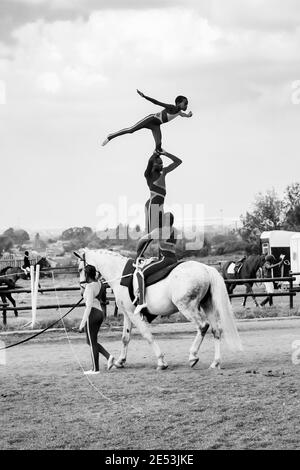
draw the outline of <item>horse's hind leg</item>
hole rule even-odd
[[[195,366],[199,359],[198,354],[200,347],[204,339],[206,333],[209,327],[209,323],[205,323],[205,324],[201,326],[197,326],[198,331],[195,339],[193,342],[189,352],[189,363],[191,367]]]
[[[256,307],[259,307],[259,305],[253,292],[252,286],[249,284],[247,284],[246,291],[248,293],[252,295],[252,298],[254,303]]]
[[[188,307],[187,306],[183,307],[179,305],[177,305],[180,312],[190,321],[195,323],[197,328],[197,334],[191,346],[189,353],[189,363],[191,367],[194,367],[199,360],[198,353],[201,345],[204,339],[206,333],[209,327],[209,323],[206,320],[205,314],[203,310],[198,308],[197,304]]]
[[[202,307],[206,314],[208,321],[211,326],[214,339],[214,359],[209,368],[216,368],[220,369],[221,361],[221,337],[222,331],[220,323],[220,319],[212,304],[211,299],[208,299]]]
[[[123,368],[126,361],[129,342],[130,342],[132,326],[132,323],[126,314],[124,314],[124,321],[122,339],[122,343],[120,355],[118,359],[115,363],[115,366],[119,368]]]

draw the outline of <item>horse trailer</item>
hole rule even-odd
[[[291,238],[290,246],[291,256],[291,262],[290,260],[291,266],[291,271],[296,273],[300,271],[300,233],[295,233]],[[295,279],[296,277],[295,284],[300,285],[300,275],[295,275]]]
[[[266,231],[262,233],[260,237],[261,243],[261,248],[262,254],[272,254],[275,258],[278,263],[280,260],[280,255],[285,255],[285,263],[280,267],[274,268],[273,273],[273,277],[289,276],[291,268],[291,243],[292,237],[300,233],[296,232],[280,230],[276,230],[272,231]]]

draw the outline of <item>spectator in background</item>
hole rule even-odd
[[[283,264],[284,260],[284,255],[279,256],[281,257],[280,261],[276,263],[276,258],[272,255],[267,255],[265,259],[265,261],[262,267],[263,277],[264,278],[272,278],[272,269]],[[272,295],[274,292],[274,286],[273,282],[266,282],[264,283],[266,291],[269,295],[262,301],[260,305],[265,306],[269,301],[269,305],[272,306],[273,304],[273,300]]]

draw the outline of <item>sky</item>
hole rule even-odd
[[[172,103],[178,94],[187,96],[193,117],[189,119],[178,118],[162,126],[163,148],[182,159],[183,164],[167,177],[167,207],[188,207],[193,209],[181,212],[182,217],[195,217],[198,208],[207,220],[221,217],[237,219],[251,208],[256,194],[274,188],[280,195],[288,184],[299,181],[300,169],[298,154],[300,105],[300,2],[295,0],[65,0],[0,0],[0,145],[2,198],[0,232],[11,226],[29,229],[80,226],[102,227],[107,218],[122,221],[138,220],[149,193],[143,173],[154,148],[153,137],[148,129],[117,138],[104,147],[100,145],[109,133],[131,125],[160,108],[140,97],[135,89],[164,102]]]

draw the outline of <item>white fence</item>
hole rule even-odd
[[[22,257],[17,257],[13,255],[5,255],[4,257],[0,258],[0,271],[6,267],[8,266],[15,267],[22,267],[24,263],[24,258]],[[29,258],[31,265],[37,264],[38,258],[36,257],[31,257]]]

